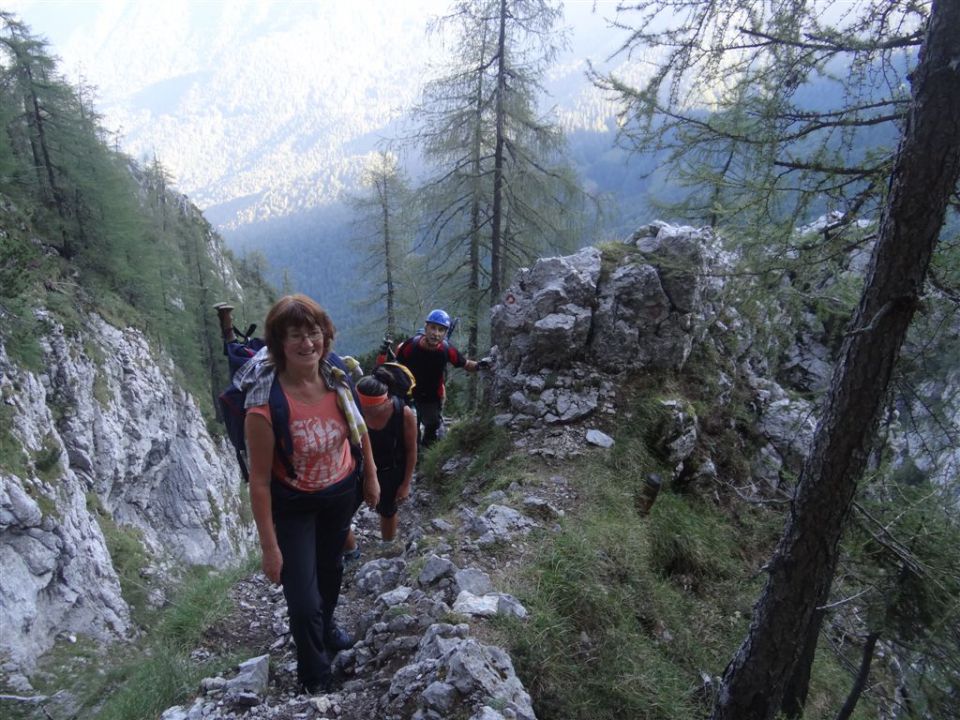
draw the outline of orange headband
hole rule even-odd
[[[361,406],[367,407],[370,406],[376,406],[388,402],[388,394],[384,393],[380,395],[366,395],[358,392]]]

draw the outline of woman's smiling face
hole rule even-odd
[[[288,366],[305,367],[314,366],[322,359],[324,352],[324,338],[322,330],[315,325],[293,328],[289,328],[284,339],[284,355]]]

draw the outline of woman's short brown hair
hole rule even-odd
[[[322,331],[324,339],[324,358],[332,348],[335,332],[335,328],[329,316],[323,308],[311,298],[301,293],[282,297],[271,307],[266,318],[265,329],[266,343],[271,357],[279,372],[284,370],[286,361],[283,348],[288,331],[292,329],[317,327]]]

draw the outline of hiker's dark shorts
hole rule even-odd
[[[378,469],[378,478],[380,485],[380,499],[376,507],[377,513],[383,517],[390,518],[396,515],[398,508],[396,501],[397,492],[403,481],[404,468],[398,467],[382,470]]]

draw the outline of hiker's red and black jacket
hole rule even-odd
[[[413,392],[414,400],[437,402],[445,397],[445,371],[448,363],[456,367],[464,367],[468,359],[445,340],[435,350],[423,347],[423,336],[418,334],[403,342],[397,350],[397,361],[408,367],[417,381]]]

